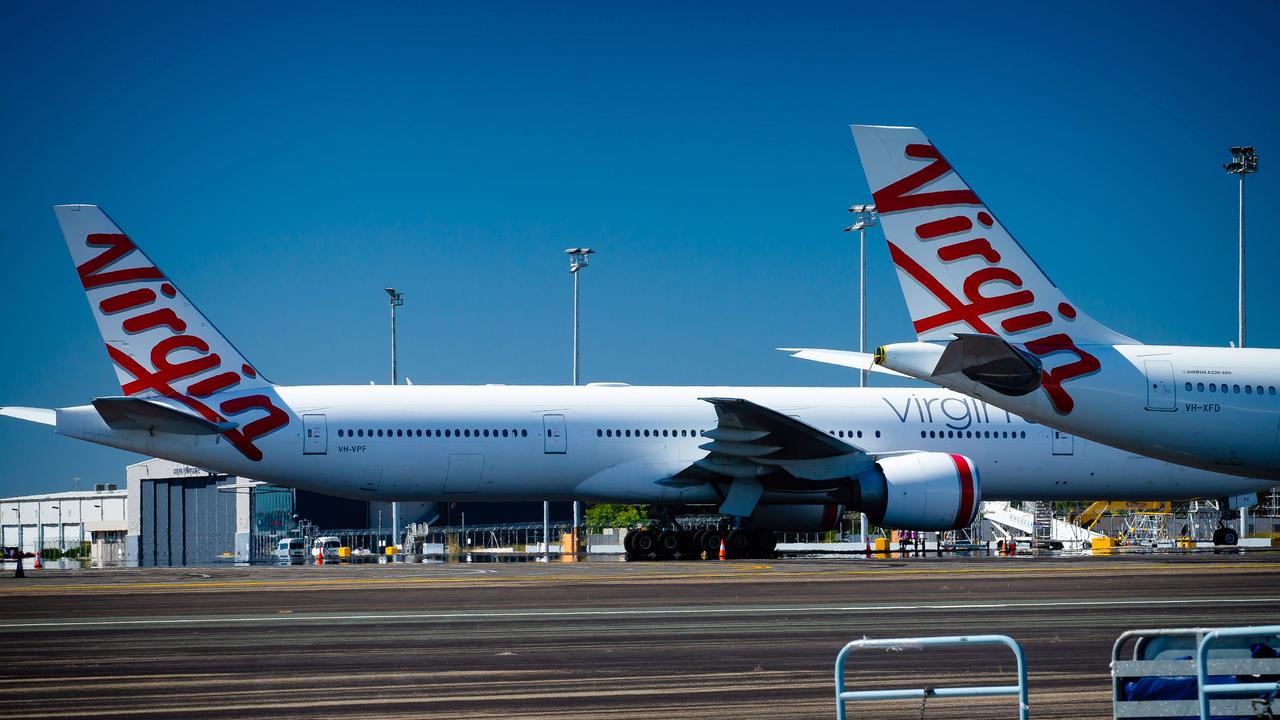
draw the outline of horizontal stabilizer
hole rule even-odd
[[[795,358],[808,360],[821,363],[847,367],[859,370],[869,371],[906,378],[911,378],[911,376],[874,363],[874,355],[870,353],[838,350],[806,348],[777,348],[778,350],[789,353]]]
[[[0,416],[6,416],[31,422],[53,426],[56,426],[56,411],[52,409],[26,407],[11,406],[7,407],[0,407]]]
[[[1005,395],[1012,396],[1026,395],[1040,387],[1043,375],[1041,362],[1038,358],[1013,346],[1001,338],[993,335],[969,334],[958,334],[956,339],[948,343],[934,371],[935,376],[960,372],[966,377]]]
[[[108,426],[117,430],[145,430],[186,435],[213,435],[236,428],[239,423],[229,422],[213,422],[188,412],[150,400],[132,397],[106,397],[93,400],[93,405]]]

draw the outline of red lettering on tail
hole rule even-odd
[[[905,153],[908,158],[929,159],[933,161],[916,172],[873,193],[877,212],[884,214],[903,210],[961,204],[970,205],[981,205],[981,201],[972,190],[967,189],[929,192],[909,194],[953,171],[951,167],[933,145],[921,144],[906,145]]]
[[[1041,357],[1060,352],[1067,352],[1075,355],[1076,361],[1042,372],[1042,384],[1056,410],[1062,414],[1068,414],[1074,409],[1074,399],[1061,387],[1064,382],[1098,371],[1101,366],[1096,357],[1078,348],[1070,337],[1063,333],[1058,333],[1025,343],[1027,350]]]
[[[103,272],[105,268],[136,251],[136,247],[128,237],[123,234],[108,234],[96,233],[87,235],[86,244],[90,247],[102,247],[107,249],[97,256],[76,267],[84,289],[88,289],[116,283],[146,280],[164,280],[163,274],[153,266],[132,268]]]

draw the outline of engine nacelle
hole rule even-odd
[[[879,458],[874,471],[859,475],[860,507],[876,525],[897,529],[928,530],[950,530],[970,526],[977,514],[981,500],[980,478],[976,465],[967,456],[936,452],[915,452]]]
[[[753,527],[770,530],[794,532],[817,532],[830,530],[836,527],[845,509],[842,505],[831,503],[817,504],[777,505],[758,505],[750,519]]]

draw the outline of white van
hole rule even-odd
[[[304,539],[300,538],[287,538],[279,540],[275,553],[277,561],[283,564],[301,564],[305,562],[306,558],[306,543]]]
[[[312,558],[318,558],[323,554],[325,561],[339,558],[339,549],[341,546],[341,540],[335,536],[322,536],[315,539],[311,552]]]

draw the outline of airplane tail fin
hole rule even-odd
[[[1012,343],[1025,345],[1037,354],[1052,347],[1098,344],[1109,345],[1138,343],[1094,320],[1072,303],[1024,250],[920,130],[910,127],[851,125],[852,131],[919,341],[944,341],[969,332],[996,335]]]
[[[124,395],[142,397],[203,398],[222,391],[259,389],[272,386],[99,207],[91,205],[58,205],[54,209]]]

